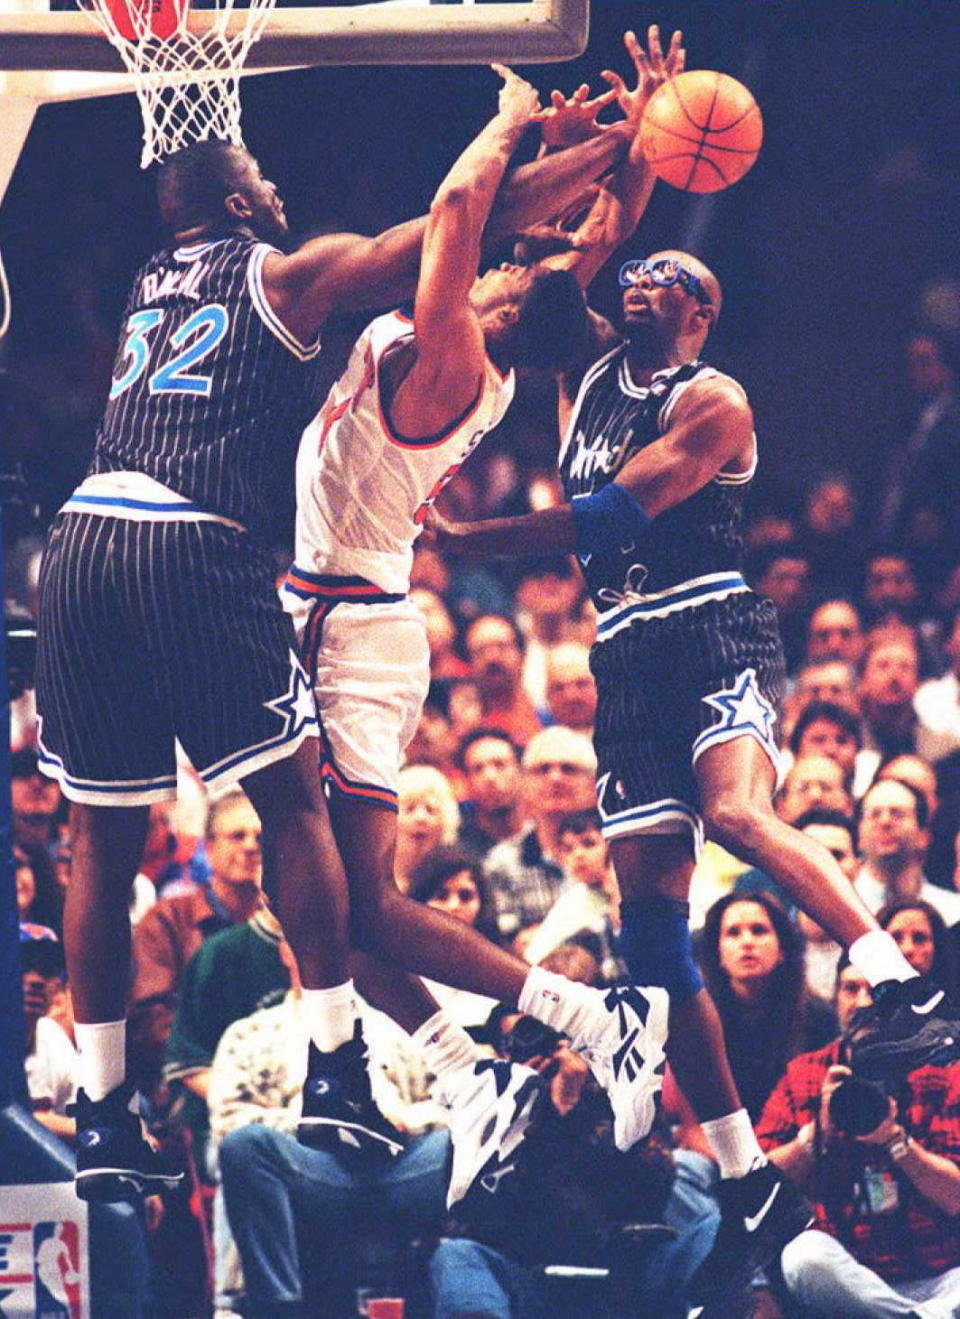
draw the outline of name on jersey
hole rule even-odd
[[[575,439],[575,448],[570,460],[569,469],[569,479],[588,485],[596,473],[610,474],[617,469],[629,435],[621,438],[612,446],[606,436],[601,434],[591,440],[581,431],[577,431]]]
[[[141,284],[141,300],[145,303],[152,303],[165,298],[176,296],[197,300],[201,296],[198,286],[206,271],[206,265],[201,261],[195,261],[184,269],[171,269],[146,275]]]

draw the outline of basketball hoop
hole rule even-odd
[[[242,145],[239,77],[251,46],[260,36],[276,0],[250,0],[249,7],[235,8],[234,0],[216,0],[214,8],[195,15],[189,27],[190,0],[79,0],[118,52],[133,79],[144,122],[144,145],[140,161],[142,169],[190,143],[214,137]]]

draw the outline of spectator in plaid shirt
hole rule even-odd
[[[842,1134],[831,1121],[828,1099],[850,1073],[841,1063],[841,1039],[820,1050],[794,1057],[767,1102],[756,1129],[761,1146],[786,1175],[801,1183],[816,1205],[816,1224],[785,1246],[780,1262],[787,1293],[806,1315],[837,1317],[944,1319],[960,1312],[960,1063],[923,1067],[909,1074],[899,1095],[888,1099],[888,1116],[864,1136]],[[870,1002],[868,984],[844,957],[838,969],[836,1003],[842,1031],[856,1009]]]

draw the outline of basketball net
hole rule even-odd
[[[128,72],[132,75],[144,123],[144,144],[140,162],[143,169],[186,145],[212,137],[242,145],[239,77],[250,47],[260,36],[276,0],[249,0],[249,7],[235,9],[234,0],[216,0],[215,7],[195,19],[196,32],[187,27],[191,0],[79,0],[118,52]]]

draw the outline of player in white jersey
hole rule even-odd
[[[667,1004],[664,990],[603,994],[523,964],[461,924],[401,896],[393,881],[396,782],[402,753],[417,724],[430,674],[424,621],[406,599],[414,539],[438,493],[486,432],[500,420],[512,397],[514,365],[557,370],[583,353],[591,330],[580,283],[568,270],[507,265],[476,278],[483,225],[502,172],[536,104],[533,89],[502,68],[501,110],[451,170],[431,205],[413,317],[395,313],[376,319],[360,339],[343,376],[303,436],[299,455],[296,561],[285,582],[284,599],[297,621],[305,666],[314,680],[334,830],[350,884],[352,930],[356,946],[430,978],[516,1003],[562,1030],[587,1055],[615,1105],[618,1141],[625,1147],[650,1130],[660,1078]],[[470,1037],[440,1012],[420,981],[404,972],[365,964],[364,992],[414,1034],[451,1101],[454,1157],[449,1200],[456,1201],[476,1182],[496,1184],[527,1127],[538,1092],[535,1075],[526,1068],[477,1062]],[[331,1130],[350,1134],[349,1089],[335,1054],[311,1048],[299,1135],[307,1143],[327,1143]],[[650,193],[650,175],[632,156],[630,195],[631,230]],[[595,270],[595,252],[577,258]]]
[[[346,369],[302,439],[297,464],[296,559],[284,586],[284,599],[293,616],[322,713],[324,740],[324,773],[336,791],[350,797],[395,803],[401,754],[416,729],[429,681],[429,659],[423,615],[407,598],[414,543],[425,510],[487,432],[500,422],[514,395],[513,371],[502,372],[489,357],[481,365],[475,398],[457,414],[430,436],[416,437],[399,433],[382,393],[417,353],[414,319],[400,310],[375,319],[357,342]],[[562,279],[561,292],[573,316],[573,328],[584,326],[577,290]]]

